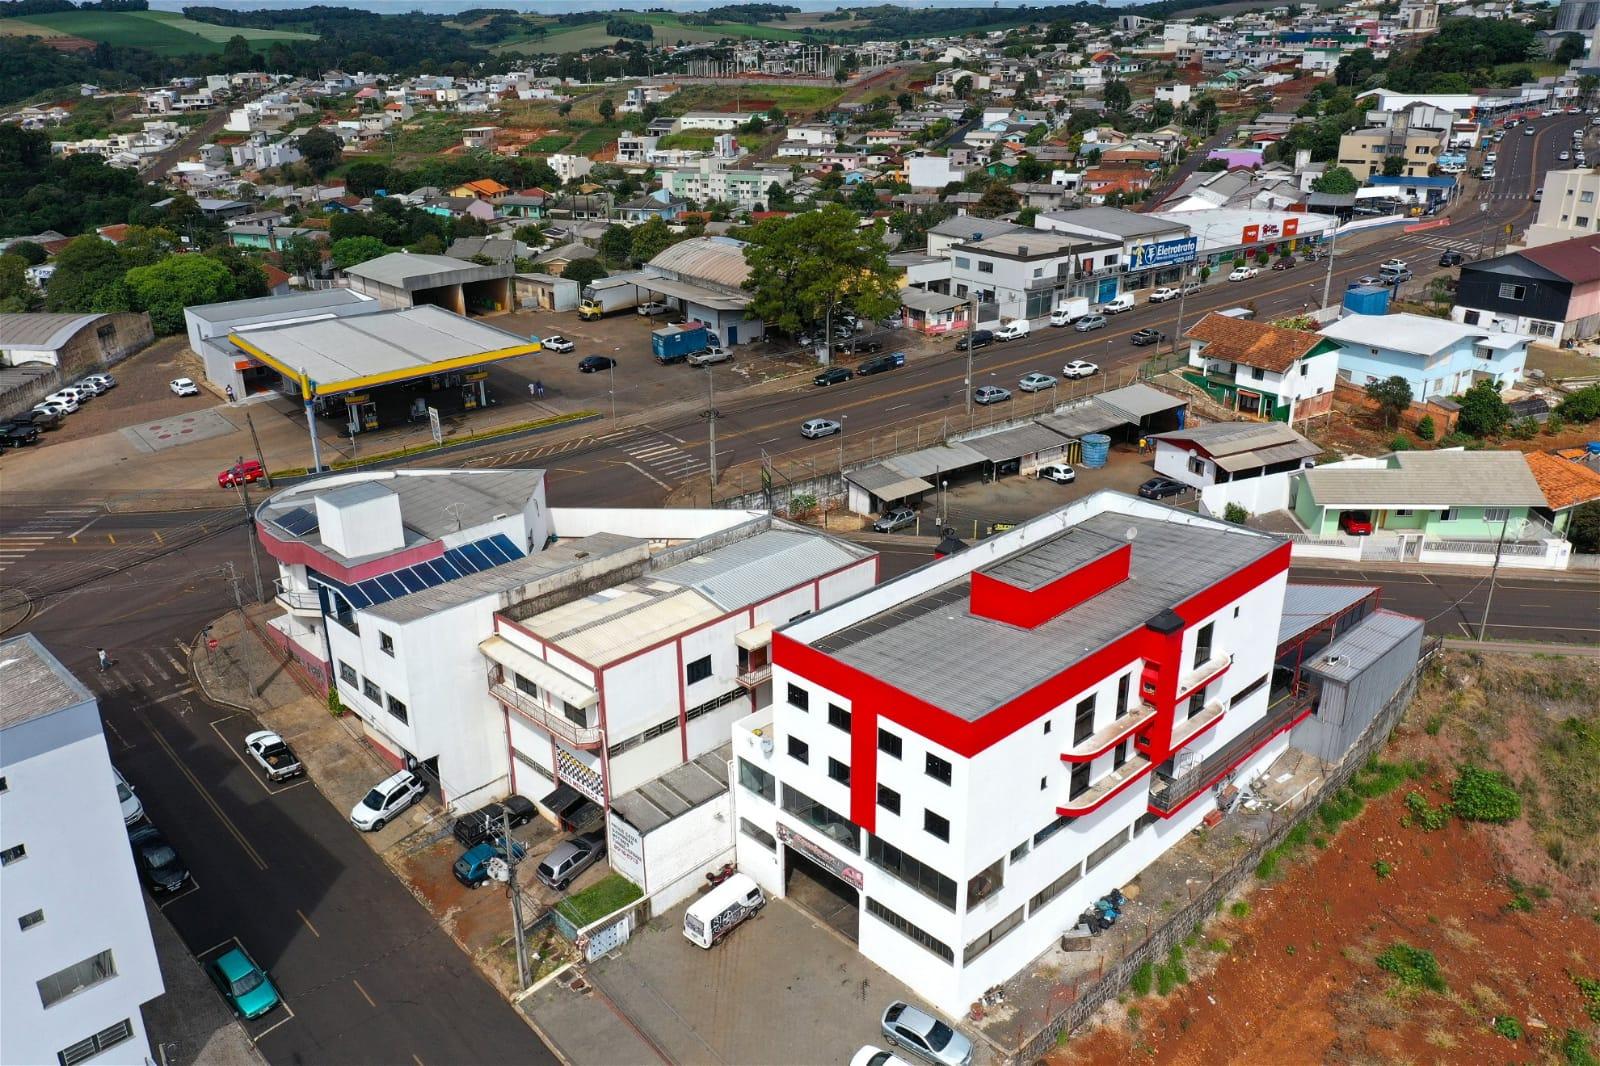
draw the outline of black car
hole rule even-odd
[[[1448,267],[1461,265],[1464,261],[1464,257],[1462,252],[1448,250],[1441,253],[1439,260],[1439,266],[1444,267]]]
[[[1147,327],[1138,330],[1131,335],[1132,343],[1136,346],[1146,346],[1158,343],[1163,338],[1160,330]]]
[[[578,370],[583,373],[592,373],[607,370],[618,365],[617,360],[605,356],[593,355],[584,358],[578,362]]]
[[[993,342],[993,335],[992,331],[984,329],[973,330],[970,336],[964,335],[958,340],[955,346],[956,350],[961,351],[968,350],[969,345],[974,350],[988,345]]]
[[[11,422],[23,425],[31,425],[41,430],[48,430],[58,428],[63,419],[60,414],[47,410],[34,409],[14,415]]]
[[[827,386],[848,381],[853,377],[853,373],[850,369],[843,367],[831,367],[814,377],[814,386]]]
[[[537,809],[531,801],[521,795],[513,794],[498,802],[493,802],[460,817],[455,821],[452,832],[456,840],[465,848],[470,848],[501,833],[503,811],[512,828],[521,827],[537,816]]]
[[[857,369],[856,373],[861,376],[867,376],[892,370],[903,363],[891,355],[877,357],[863,361]]]
[[[153,892],[177,892],[190,878],[189,872],[173,848],[154,825],[146,823],[134,828],[129,837],[136,865],[141,876]]]
[[[0,425],[0,445],[7,447],[20,447],[36,443],[40,434],[39,428],[31,424],[8,421]]]
[[[1188,486],[1183,483],[1164,476],[1156,476],[1141,484],[1137,491],[1140,497],[1157,500],[1179,495],[1188,490]]]
[[[835,345],[835,352],[840,354],[851,353],[873,353],[881,351],[883,346],[881,342],[876,340],[859,340]]]

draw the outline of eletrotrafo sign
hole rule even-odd
[[[1147,270],[1189,262],[1196,258],[1198,238],[1192,236],[1173,240],[1136,245],[1130,255],[1127,270],[1132,271]]]

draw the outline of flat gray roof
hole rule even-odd
[[[611,809],[642,834],[648,834],[691,810],[727,794],[729,786],[727,768],[732,752],[731,741],[694,759],[627,793],[612,798]]]
[[[980,435],[961,438],[958,443],[994,462],[999,462],[1015,459],[1049,449],[1063,447],[1069,439],[1055,430],[1037,422],[1030,423]]]
[[[428,255],[405,252],[394,252],[346,269],[345,274],[390,287],[414,291],[452,284],[465,283],[507,277],[510,269],[508,264],[480,265],[442,255]]]
[[[306,292],[295,292],[284,295],[230,301],[187,307],[186,313],[209,323],[234,322],[249,318],[291,317],[328,309],[366,303],[376,303],[374,299],[346,288],[331,288]]]
[[[0,691],[4,691],[5,697],[0,703],[0,729],[12,727],[93,700],[93,695],[31,632],[0,642]]]
[[[1078,227],[1100,231],[1126,237],[1164,234],[1187,227],[1171,221],[1110,207],[1094,206],[1075,210],[1046,212],[1044,217]]]
[[[652,573],[654,579],[683,585],[698,591],[723,609],[729,611],[754,604],[810,579],[874,554],[871,549],[812,531],[769,529]]]
[[[1291,582],[1286,588],[1277,641],[1280,645],[1312,629],[1328,618],[1347,609],[1375,591],[1373,586],[1334,584],[1304,584]]]
[[[1187,400],[1141,383],[1136,383],[1099,394],[1095,399],[1113,411],[1125,414],[1127,421],[1136,424],[1144,417],[1186,406]]]
[[[1306,670],[1329,680],[1340,682],[1351,681],[1406,639],[1419,634],[1424,624],[1421,619],[1380,609],[1368,616],[1332,643],[1312,660],[1304,664]]]

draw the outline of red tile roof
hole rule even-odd
[[[1600,498],[1600,475],[1582,463],[1544,453],[1530,453],[1525,455],[1528,466],[1552,510],[1562,510]]]
[[[1203,353],[1207,358],[1225,360],[1278,373],[1284,373],[1299,359],[1308,355],[1327,340],[1320,335],[1241,319],[1212,312],[1189,330],[1187,336],[1205,343]]]
[[[1576,284],[1600,281],[1600,234],[1581,237],[1522,250],[1519,254],[1524,258]]]

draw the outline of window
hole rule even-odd
[[[970,257],[956,256],[954,259],[954,266],[958,269],[970,269],[971,263]]]
[[[1069,888],[1081,878],[1082,874],[1081,864],[1075,863],[1073,866],[1032,897],[1029,903],[1029,914],[1035,913],[1042,907]]]
[[[513,674],[516,689],[526,695],[536,700],[539,698],[539,691],[536,684],[519,674]]]
[[[1214,623],[1209,622],[1199,630],[1196,641],[1193,664],[1193,668],[1198,668],[1211,659],[1213,641]]]
[[[554,774],[550,769],[536,762],[520,749],[512,748],[512,757],[521,765],[525,766],[548,780],[554,782]]]
[[[379,687],[369,679],[363,679],[362,684],[362,690],[363,694],[367,699],[380,707],[383,706],[383,695]]]
[[[1146,812],[1138,817],[1135,822],[1133,828],[1133,835],[1136,837],[1150,827],[1157,819],[1156,815]]]
[[[42,909],[37,909],[19,917],[18,922],[21,930],[25,931],[43,922],[44,920],[44,913]]]
[[[1038,847],[1073,821],[1075,817],[1068,815],[1063,815],[1058,817],[1034,835],[1032,842],[1034,847]]]
[[[953,963],[954,955],[952,949],[926,932],[884,906],[876,899],[869,897],[866,900],[866,909],[868,913],[898,931],[947,963]]]
[[[1206,461],[1198,456],[1194,456],[1189,458],[1187,465],[1189,472],[1198,475],[1204,475],[1206,470]]]
[[[901,798],[898,792],[880,783],[877,787],[877,805],[890,812],[898,815],[901,810]]]
[[[787,687],[787,703],[803,711],[809,710],[809,692],[791,682]]]
[[[56,972],[36,982],[43,1007],[48,1008],[66,997],[96,985],[116,976],[115,966],[112,952],[108,949]]]
[[[925,760],[925,771],[926,775],[943,784],[948,785],[952,782],[952,764],[938,756],[928,753]]]
[[[1508,283],[1502,283],[1498,289],[1498,296],[1502,299],[1520,301],[1524,299],[1526,290],[1525,286]]]
[[[1075,799],[1088,790],[1089,786],[1089,779],[1092,763],[1079,763],[1074,765],[1071,773],[1069,789],[1069,799]]]
[[[357,686],[359,683],[359,678],[357,672],[346,662],[340,661],[339,666],[340,679],[351,686]]]
[[[848,734],[850,730],[851,720],[851,713],[843,708],[830,703],[828,707],[828,721],[830,725]]]
[[[794,736],[789,736],[787,742],[787,750],[790,757],[804,764],[809,764],[809,747],[807,743]]]
[[[1202,688],[1191,695],[1188,701],[1185,716],[1186,719],[1195,717],[1203,709],[1205,702],[1205,689]]]
[[[931,811],[925,810],[924,815],[924,831],[942,841],[948,842],[950,826],[948,819]]]
[[[775,782],[773,775],[743,759],[739,759],[738,772],[740,784],[747,790],[770,802],[775,802],[776,797]]]
[[[96,1057],[101,1053],[131,1038],[133,1031],[130,1020],[125,1019],[57,1053],[59,1066],[72,1066]]]
[[[1096,697],[1092,695],[1078,703],[1075,713],[1073,744],[1077,745],[1082,743],[1093,735],[1096,704]]]
[[[994,265],[992,261],[979,260],[977,264],[977,271],[980,273],[990,274],[994,273]]]
[[[1129,711],[1129,699],[1131,680],[1131,673],[1120,676],[1118,682],[1115,718],[1119,719],[1126,716]]]
[[[1483,517],[1486,522],[1493,523],[1497,523],[1508,522],[1510,515],[1510,509],[1502,507],[1488,507],[1484,509]]]
[[[1090,853],[1085,864],[1085,872],[1092,871],[1128,842],[1130,838],[1130,833],[1128,829],[1123,829],[1115,836]]]
[[[1579,202],[1587,204],[1594,202],[1594,191],[1583,191],[1579,197]],[[1568,190],[1570,195],[1570,190]]]
[[[1588,216],[1577,216],[1575,220],[1575,225],[1579,228],[1587,228],[1589,224],[1590,220]]]
[[[888,755],[898,760],[902,757],[902,738],[880,727],[878,731],[878,749]]]
[[[387,697],[387,706],[388,712],[402,723],[408,723],[408,711],[405,703],[395,698],[392,694]]]
[[[1004,859],[996,859],[993,863],[970,878],[967,887],[967,905],[969,909],[999,891],[1004,886]]]
[[[773,835],[767,832],[745,818],[740,818],[740,831],[770,851],[776,851],[777,843]]]
[[[1128,757],[1131,740],[1124,740],[1115,747],[1113,757],[1113,769],[1119,769],[1125,764]]]
[[[1394,517],[1413,517],[1415,513],[1414,509],[1404,508],[1397,508],[1392,512]]]
[[[847,786],[850,784],[850,766],[836,759],[829,757],[828,762],[828,776],[833,780]]]
[[[8,792],[8,782],[6,777],[0,774],[0,793]]]
[[[853,853],[859,850],[859,828],[846,817],[828,808],[788,785],[782,787],[782,800],[784,809],[823,833],[837,843],[848,847]]]
[[[737,700],[747,698],[746,692],[741,688],[735,688],[699,705],[690,708],[684,713],[685,720],[692,721]]]
[[[1303,361],[1299,363],[1299,374],[1303,377],[1308,375],[1309,365]]]
[[[1026,839],[1010,851],[1009,860],[1013,865],[1027,856],[1030,851],[1030,841]]]
[[[969,943],[963,953],[964,961],[969,963],[1009,933],[1022,924],[1024,917],[1024,909],[1020,907],[1004,918],[988,931]]]
[[[1046,719],[1043,724],[1043,732],[1046,736],[1051,733],[1053,724],[1051,720]]]
[[[1265,374],[1264,369],[1257,367],[1251,367],[1251,376],[1252,380],[1259,381],[1264,380]]]
[[[686,684],[691,685],[710,678],[712,673],[711,657],[707,655],[688,663],[686,667]]]
[[[1268,682],[1270,675],[1264,674],[1247,685],[1234,695],[1229,706],[1237,706],[1260,689]]]
[[[378,635],[380,651],[392,657],[394,656],[394,645],[392,635],[380,631]]]
[[[1454,520],[1454,515],[1453,508],[1447,508],[1439,513],[1438,521],[1442,522],[1449,522]]]
[[[24,844],[18,844],[0,851],[0,866],[9,865],[26,857],[26,849]]]
[[[910,887],[952,911],[956,908],[956,882],[930,866],[877,837],[868,835],[867,857],[874,864]]]

